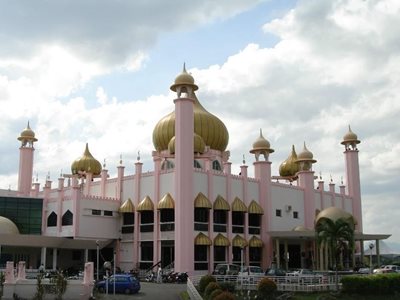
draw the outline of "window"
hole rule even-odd
[[[160,231],[173,231],[174,229],[174,209],[164,209],[160,210]]]
[[[134,223],[134,213],[123,213],[123,225],[133,225]]]
[[[194,253],[195,261],[195,265],[194,263],[195,270],[207,270],[208,268],[207,252],[208,250],[206,245],[195,245]]]
[[[73,225],[73,215],[71,211],[69,210],[67,210],[62,217],[62,226],[66,226]]]
[[[104,216],[113,216],[113,212],[111,211],[109,211],[105,210],[104,212]]]
[[[92,211],[92,215],[101,215],[101,210],[93,209]]]
[[[173,162],[168,160],[164,160],[161,167],[162,170],[174,169],[174,167],[175,167]]]
[[[227,211],[223,210],[214,210],[213,219],[214,223],[219,224],[226,224],[227,222]]]
[[[151,241],[144,241],[146,242],[141,242],[141,261],[153,261],[153,242]]]
[[[201,169],[202,167],[200,163],[196,160],[194,160],[194,168],[196,168]]]
[[[212,169],[219,171],[223,170],[222,169],[220,164],[218,160],[214,160],[212,164]]]
[[[202,222],[206,223],[208,222],[209,210],[208,208],[195,208],[194,219],[195,222]]]
[[[152,232],[153,230],[154,216],[154,212],[152,211],[143,211],[141,212],[140,213],[140,221],[141,225],[140,228],[140,232]]]
[[[53,227],[57,226],[57,214],[56,214],[53,212],[48,216],[47,221],[47,226],[49,227]]]
[[[277,217],[281,217],[282,216],[282,212],[281,209],[277,209],[276,211],[276,215]]]
[[[293,211],[293,218],[298,219],[298,211]]]

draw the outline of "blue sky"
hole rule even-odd
[[[261,128],[275,150],[271,156],[273,176],[277,174],[280,163],[288,157],[292,144],[300,152],[304,140],[318,161],[314,169],[327,183],[331,177],[338,186],[345,173],[343,149],[340,143],[349,123],[362,142],[359,147],[365,232],[374,233],[392,233],[391,242],[400,244],[400,233],[397,226],[400,192],[397,182],[400,172],[400,130],[398,124],[400,105],[398,88],[400,81],[400,7],[399,1],[385,0],[348,1],[344,0],[318,1],[203,0],[135,1],[82,0],[78,1],[0,1],[0,102],[2,109],[0,123],[0,188],[16,188],[18,165],[18,142],[16,138],[29,120],[39,139],[35,155],[35,170],[41,183],[49,172],[54,181],[61,171],[68,172],[72,161],[81,155],[87,141],[93,155],[101,161],[106,159],[109,172],[114,175],[121,153],[127,167],[125,172],[133,174],[133,164],[140,149],[145,170],[152,170],[152,133],[156,122],[173,109],[172,96],[169,87],[185,62],[199,86],[198,96],[203,105],[226,123],[230,136],[229,146],[233,172],[239,172],[243,154],[250,167],[254,158],[248,153]]]

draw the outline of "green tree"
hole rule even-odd
[[[338,288],[338,263],[340,255],[345,250],[350,250],[353,254],[354,246],[354,229],[355,227],[353,219],[340,218],[335,221],[328,218],[322,218],[318,220],[315,228],[317,244],[319,248],[323,244],[328,245],[328,250],[331,256],[333,264],[335,268],[335,274],[336,288]]]

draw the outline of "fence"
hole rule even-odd
[[[341,276],[338,279],[339,284],[336,284],[334,275],[320,275],[316,276],[303,276],[299,277],[285,276],[267,276],[276,283],[278,291],[303,292],[326,291],[335,291],[342,288],[340,282]],[[214,275],[218,283],[219,282],[232,282],[236,283],[236,289],[249,290],[253,290],[257,289],[257,285],[262,278],[266,276],[246,276],[242,277],[235,275]],[[197,286],[202,276],[191,276],[191,285]]]

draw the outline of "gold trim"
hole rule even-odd
[[[195,208],[206,208],[211,209],[212,207],[212,205],[208,198],[203,194],[204,193],[199,192],[194,201],[194,204]]]
[[[228,238],[223,235],[219,233],[214,239],[214,246],[230,246],[230,242]]]
[[[256,214],[263,215],[264,213],[263,208],[254,200],[253,199],[250,203],[249,207],[248,208],[248,213],[252,214]]]
[[[129,197],[128,200],[127,200],[123,203],[119,209],[119,212],[122,213],[133,213],[134,211],[134,206],[131,199]]]
[[[214,210],[225,210],[229,211],[230,209],[229,203],[221,196],[219,194],[214,202],[213,207]]]
[[[212,245],[212,242],[210,238],[201,232],[196,236],[194,243],[196,245],[206,245],[208,246]]]
[[[232,203],[232,211],[247,212],[247,208],[243,201],[237,197],[235,197],[234,201]]]
[[[158,209],[174,209],[175,203],[174,205],[174,200],[170,194],[168,192],[159,202],[157,208]]]
[[[138,212],[143,211],[154,211],[154,205],[150,197],[148,196],[146,196],[139,204],[137,208],[137,210]]]
[[[263,243],[262,240],[255,236],[251,236],[253,237],[249,240],[249,247],[261,248],[263,247]]]
[[[248,244],[246,240],[241,236],[240,235],[236,235],[233,239],[232,242],[232,246],[236,247],[240,247],[242,248],[247,246]]]

